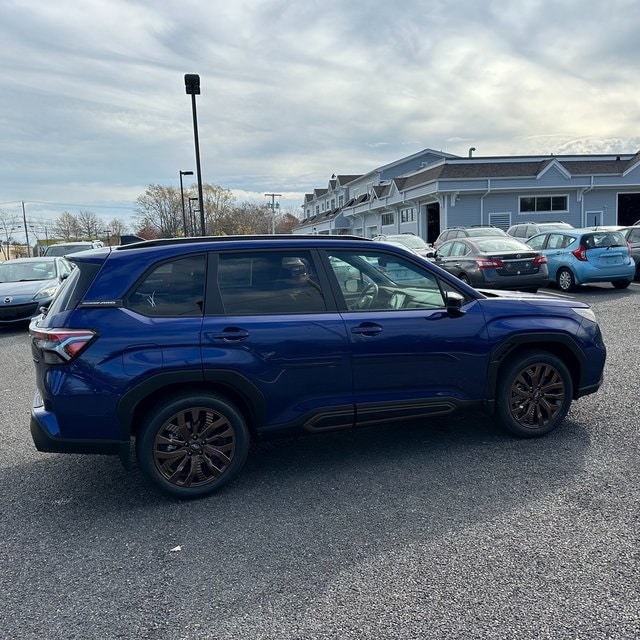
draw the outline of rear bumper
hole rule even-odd
[[[51,433],[47,427],[47,423],[39,413],[47,413],[35,408],[31,411],[30,429],[33,440],[37,450],[42,452],[84,454],[122,455],[128,453],[130,446],[129,441],[66,438]]]

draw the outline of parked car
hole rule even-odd
[[[402,234],[396,234],[378,235],[372,239],[376,241],[383,241],[402,245],[409,249],[416,254],[426,258],[432,258],[434,254],[434,250],[433,247],[420,237],[414,234],[406,233]]]
[[[621,232],[629,245],[632,259],[634,260],[635,266],[635,280],[640,280],[640,226],[634,224],[633,226],[622,229]]]
[[[534,251],[516,239],[508,237],[463,238],[447,241],[437,249],[434,257],[435,263],[464,282],[476,287],[482,287],[536,292],[538,288],[547,286],[549,281],[546,257],[538,251]]]
[[[539,233],[556,229],[571,229],[574,227],[570,224],[562,221],[546,221],[544,222],[523,222],[515,224],[508,228],[506,233],[509,235],[522,240],[526,242],[529,238]]]
[[[555,282],[562,291],[569,292],[579,285],[600,282],[610,282],[615,287],[621,289],[628,287],[634,276],[636,268],[627,242],[619,230],[582,228],[581,229],[557,230],[542,233],[528,239],[528,245],[547,256],[550,282]]]
[[[434,249],[439,247],[440,245],[449,240],[460,238],[492,236],[498,236],[503,237],[507,235],[505,231],[499,227],[487,226],[473,226],[471,227],[454,227],[446,229],[440,233],[433,245]]]
[[[45,256],[64,256],[68,254],[84,251],[96,248],[100,248],[104,246],[104,242],[97,240],[93,241],[82,241],[58,243],[50,245],[45,250]]]
[[[40,308],[49,305],[58,290],[71,271],[73,265],[63,258],[23,258],[8,260],[0,264],[0,325],[7,325],[16,323],[27,322],[40,313]]]
[[[319,432],[447,414],[463,408],[490,411],[510,433],[523,437],[541,436],[560,426],[573,400],[596,391],[601,384],[606,351],[595,315],[587,303],[532,294],[487,297],[430,262],[387,244],[349,237],[276,235],[160,240],[73,254],[76,266],[46,313],[31,321],[30,331],[37,390],[31,408],[31,434],[39,451],[118,455],[128,463],[133,438],[140,470],[155,487],[172,497],[193,498],[210,494],[236,476],[246,460],[251,439],[278,432]]]

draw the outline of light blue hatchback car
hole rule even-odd
[[[549,279],[551,283],[556,283],[560,290],[567,292],[574,290],[577,285],[600,282],[610,282],[615,287],[621,289],[628,287],[635,274],[635,266],[628,243],[620,231],[608,229],[560,229],[543,232],[532,237],[526,242],[530,247],[546,255],[548,262]]]

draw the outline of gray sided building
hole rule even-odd
[[[347,234],[371,237],[380,234],[413,233],[432,243],[442,229],[459,226],[491,225],[503,228],[522,222],[565,221],[576,227],[599,225],[629,225],[640,219],[640,154],[506,157],[460,157],[428,149],[361,175],[333,175],[326,188],[318,188],[304,197],[303,218],[293,233]]]

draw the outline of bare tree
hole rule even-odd
[[[10,244],[13,240],[11,233],[18,227],[19,222],[16,216],[7,214],[4,210],[0,210],[0,229],[2,233],[2,252],[5,260],[10,258],[9,248]]]
[[[106,229],[108,229],[110,238],[114,238],[113,242],[118,242],[120,237],[128,232],[128,226],[122,219],[114,218],[106,225]]]
[[[78,239],[81,233],[80,227],[77,218],[65,210],[54,222],[53,230],[56,236],[65,241],[69,241],[74,239]]]
[[[78,214],[77,219],[81,235],[88,239],[92,239],[96,238],[100,235],[103,228],[103,224],[98,216],[93,212],[86,210],[80,210]]]
[[[176,237],[182,235],[182,208],[180,200],[180,192],[172,187],[167,187],[157,185],[149,185],[144,194],[137,198],[136,215],[138,222],[138,228],[153,230],[157,237]]]
[[[285,213],[279,216],[276,222],[276,233],[283,234],[290,234],[295,227],[297,227],[300,221],[295,215],[289,212],[285,212]]]

